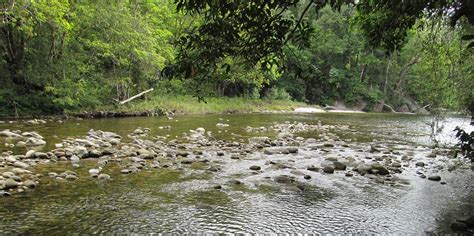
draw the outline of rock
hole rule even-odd
[[[252,170],[256,171],[261,170],[261,167],[259,166],[253,165],[255,166],[250,166],[249,169]]]
[[[58,174],[54,172],[50,172],[49,171],[48,176],[54,178],[58,176]]]
[[[474,228],[474,215],[470,215],[472,216],[462,219],[458,219],[457,221],[464,223],[469,227],[467,228]]]
[[[34,157],[34,155],[36,151],[34,150],[30,150],[26,152],[28,153],[25,154],[25,158],[30,158]]]
[[[209,171],[213,172],[217,172],[221,169],[215,166],[212,166],[208,168]]]
[[[22,136],[20,134],[14,133],[8,130],[5,130],[0,132],[0,136],[12,138],[22,138]]]
[[[25,163],[20,161],[15,161],[17,162],[14,162],[13,166],[24,169],[26,169],[30,166],[29,165]]]
[[[17,161],[17,159],[13,156],[7,156],[6,158],[5,156],[5,161],[13,163]]]
[[[14,176],[15,176],[15,174],[11,172],[7,172],[9,171],[2,173],[2,176],[6,178],[10,178]]]
[[[19,185],[19,183],[12,179],[9,179],[5,180],[3,187],[4,185],[4,189],[10,189],[17,188]]]
[[[80,158],[78,156],[74,155],[70,157],[70,160],[75,163],[79,162],[80,160]]]
[[[450,226],[453,231],[465,231],[469,228],[468,227],[465,223],[461,222],[456,222],[458,221],[451,223],[451,225]]]
[[[403,106],[397,108],[397,112],[410,112],[410,111],[407,105],[405,104],[401,105]]]
[[[385,175],[389,174],[389,170],[385,167],[383,165],[379,164],[375,163],[377,164],[372,164],[371,167],[373,173],[376,173],[381,175]]]
[[[418,162],[414,165],[420,167],[424,167],[425,165],[425,163],[420,161],[421,162]]]
[[[323,147],[334,147],[335,145],[331,143],[325,143],[324,142]]]
[[[99,174],[97,178],[100,180],[109,180],[111,178],[110,175],[106,174]]]
[[[43,159],[47,159],[48,157],[47,153],[41,152],[34,152],[33,156],[36,158]]]
[[[430,158],[435,158],[437,155],[435,153],[431,153],[426,156]]]
[[[94,150],[90,150],[88,154],[88,157],[93,158],[97,158],[101,157],[103,153],[99,150],[95,149]]]
[[[286,149],[289,151],[287,152],[292,153],[298,153],[298,148],[295,148],[291,147]]]
[[[23,182],[23,185],[31,189],[32,188],[36,188],[36,183],[34,181],[30,180],[27,180]]]
[[[65,176],[65,179],[68,180],[77,180],[78,177],[75,175],[69,174]]]
[[[97,177],[100,173],[102,168],[100,166],[98,169],[94,168],[93,169],[89,169],[88,172],[92,177]]]
[[[437,175],[432,175],[434,176],[430,176],[429,175],[428,180],[435,181],[440,181],[441,179],[441,177]]]
[[[327,157],[325,160],[333,162],[335,162],[339,160],[335,157]]]
[[[179,151],[176,153],[176,157],[177,156],[187,157],[190,153],[186,151]]]
[[[353,173],[349,172],[346,172],[345,175],[347,177],[353,177]]]
[[[42,146],[46,145],[46,142],[44,140],[32,137],[31,137],[26,140],[26,146]]]
[[[399,168],[401,167],[401,163],[397,162],[393,162],[391,165],[392,167]]]
[[[22,141],[18,141],[16,145],[18,147],[23,147],[21,148],[26,147],[26,142]]]
[[[225,154],[225,152],[221,151],[217,151],[216,155],[217,153],[217,156],[224,156]]]
[[[181,161],[181,164],[191,164],[195,162],[197,162],[193,159],[185,159]]]
[[[232,180],[228,181],[229,184],[236,185],[242,185],[243,183],[241,181],[237,180]]]
[[[205,133],[205,129],[201,127],[200,127],[196,129],[196,132],[203,134]]]
[[[274,177],[274,181],[278,183],[291,183],[292,181],[292,180],[289,176],[285,175],[282,175]]]
[[[311,166],[307,168],[307,170],[312,171],[318,172],[320,169],[319,167]]]
[[[323,168],[323,172],[326,173],[330,173],[330,174],[334,173],[335,168],[332,166],[326,166]]]
[[[235,154],[231,154],[230,158],[233,159],[240,159],[240,154],[233,153]]]
[[[130,169],[123,169],[119,172],[123,174],[128,174],[132,172]]]
[[[10,196],[12,195],[8,192],[4,191],[0,191],[0,196],[5,196],[3,197]]]
[[[334,161],[336,162],[333,162],[333,164],[336,170],[346,170],[347,166],[344,164],[338,161]]]
[[[10,171],[12,172],[16,175],[29,174],[31,174],[31,171],[26,170],[21,168],[14,168]]]
[[[304,177],[302,178],[307,179],[311,179],[311,176],[309,175],[304,175]]]

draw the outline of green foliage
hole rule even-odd
[[[231,97],[294,100],[324,105],[339,101],[354,105],[364,101],[375,103],[382,100],[396,106],[405,104],[410,100],[426,105],[460,108],[470,107],[474,111],[473,53],[467,49],[472,42],[472,17],[462,12],[473,7],[470,2],[460,6],[458,1],[426,1],[405,2],[361,0],[357,2],[342,0],[321,1],[307,0],[236,1],[184,0],[165,0],[109,2],[55,0],[47,1],[26,1],[13,0],[0,2],[0,82],[3,86],[0,93],[0,114],[4,115],[52,113],[90,109],[112,105],[152,87],[159,96],[192,95],[200,100],[204,97]],[[446,9],[451,10],[450,19],[458,25],[454,28],[446,26]]]
[[[473,163],[474,161],[474,131],[470,133],[468,133],[464,130],[458,127],[456,127],[454,131],[456,132],[456,137],[459,141],[458,145],[462,155],[466,158],[470,158]]]

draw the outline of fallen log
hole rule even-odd
[[[152,87],[151,89],[149,89],[140,93],[129,98],[123,101],[119,102],[119,105],[122,105],[131,101],[135,99],[144,95],[145,94],[154,90]]]

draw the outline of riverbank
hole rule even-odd
[[[156,96],[146,100],[138,101],[134,101],[129,104],[121,105],[110,105],[98,107],[92,110],[88,109],[77,112],[66,112],[66,115],[80,117],[114,117],[137,116],[193,115],[200,114],[232,114],[272,112],[292,111],[299,107],[311,107],[305,103],[286,100],[253,99],[236,97],[205,97],[203,101],[199,101],[196,97],[188,96],[176,96],[172,97],[168,96]]]

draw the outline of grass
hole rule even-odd
[[[297,107],[306,106],[308,105],[304,103],[284,100],[276,100],[254,99],[235,97],[213,97],[205,98],[205,101],[199,102],[197,98],[190,96],[175,96],[173,97],[168,95],[166,96],[156,96],[152,97],[147,100],[133,101],[128,104],[121,106],[110,106],[100,107],[95,110],[100,111],[134,112],[153,111],[163,111],[181,115],[184,114],[212,114],[235,113],[247,113],[269,111],[285,111],[292,110]]]

